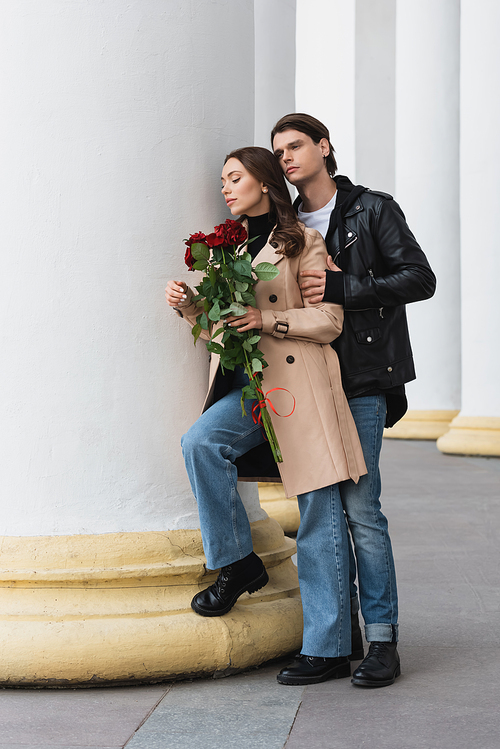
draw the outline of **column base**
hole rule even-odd
[[[285,533],[293,534],[297,532],[300,524],[300,515],[297,498],[298,497],[286,498],[282,483],[272,483],[262,482],[258,484],[260,504],[267,514],[278,522]]]
[[[0,558],[7,569],[0,569],[0,687],[26,687],[95,686],[113,683],[155,682],[185,677],[225,675],[285,654],[300,647],[302,635],[302,614],[296,569],[291,560],[296,544],[284,536],[277,522],[269,518],[251,524],[255,550],[264,561],[271,579],[266,587],[252,595],[244,594],[227,616],[202,618],[189,608],[193,595],[215,580],[217,572],[206,573],[200,530],[43,537],[2,537]]]
[[[470,417],[458,416],[451,422],[450,430],[437,441],[437,447],[442,453],[453,454],[491,456],[500,456],[500,417]]]
[[[428,411],[418,410],[409,410],[405,415],[394,427],[384,430],[384,437],[390,439],[436,440],[448,431],[450,426],[450,422],[458,415],[459,410],[432,410]]]

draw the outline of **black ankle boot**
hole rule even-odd
[[[361,628],[359,622],[357,603],[357,599],[351,599],[351,653],[348,660],[352,661],[363,660],[364,656],[364,648]]]
[[[399,656],[397,650],[397,642],[371,642],[369,646],[369,651],[367,656],[357,669],[353,673],[352,683],[357,686],[380,687],[391,685],[401,673]]]
[[[266,585],[269,579],[267,572],[261,560],[255,553],[251,552],[248,556],[222,568],[215,583],[194,596],[190,605],[195,612],[203,616],[220,616],[226,614],[234,605],[240,595],[247,591],[253,593]]]
[[[289,685],[305,685],[319,683],[331,679],[345,678],[350,676],[350,664],[347,656],[337,657],[317,657],[298,654],[292,662],[277,675],[277,681],[282,684]]]

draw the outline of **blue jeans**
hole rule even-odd
[[[242,417],[240,404],[241,388],[245,383],[246,375],[238,368],[231,392],[211,406],[195,423],[182,438],[181,443],[188,476],[198,505],[203,545],[209,569],[216,569],[241,559],[252,552],[252,542],[250,524],[237,489],[237,471],[234,460],[265,440],[261,427],[253,422],[248,402],[247,417]],[[335,657],[351,653],[350,632],[349,567],[347,527],[337,484],[298,496],[301,521],[297,539],[297,554],[299,581],[303,606],[304,625],[302,651],[306,655],[322,657]]]
[[[352,481],[344,481],[339,485],[342,501],[354,546],[356,559],[361,610],[365,624],[366,641],[389,641],[398,636],[398,605],[395,568],[387,520],[381,510],[380,500],[381,486],[379,460],[386,414],[385,396],[378,395],[350,399],[349,404],[356,426],[362,447],[368,473],[361,477],[357,485]],[[350,550],[350,595],[355,595],[354,577],[355,573],[354,558]]]

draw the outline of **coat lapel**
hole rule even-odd
[[[279,247],[275,247],[271,246],[270,241],[272,238],[273,234],[271,233],[266,244],[259,252],[253,260],[252,265],[254,266],[259,263],[264,262],[268,262],[275,265],[284,258],[283,254],[278,253]],[[243,219],[242,224],[248,232],[248,222]]]
[[[261,249],[252,262],[253,267],[254,266],[262,262],[268,262],[275,265],[283,259],[284,255],[277,252],[279,248],[272,247],[268,240],[265,246]]]

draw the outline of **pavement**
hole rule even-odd
[[[500,749],[500,459],[441,455],[433,442],[385,440],[382,455],[383,507],[389,519],[399,584],[402,674],[393,686],[379,689],[355,688],[348,678],[305,687],[280,686],[274,677],[286,661],[264,664],[261,668],[219,679],[205,679],[141,686],[54,690],[0,689],[0,749],[284,749],[346,749],[350,747],[377,749]]]

